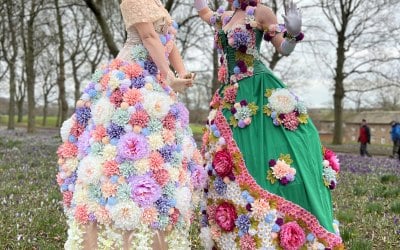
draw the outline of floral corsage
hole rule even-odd
[[[236,127],[244,128],[251,124],[252,119],[251,117],[257,113],[258,107],[255,103],[247,103],[246,99],[241,101],[237,103],[235,103],[231,109],[232,116],[231,116],[230,120],[230,124],[235,127]]]
[[[293,162],[289,154],[285,155],[281,154],[279,158],[277,160],[273,159],[270,160],[269,163],[270,168],[267,173],[267,178],[273,185],[277,179],[278,180],[280,184],[285,185],[295,180],[296,169],[290,166]]]
[[[300,99],[286,88],[279,88],[277,89],[267,89],[265,95],[268,99],[268,104],[264,105],[264,109],[263,111],[266,115],[271,117],[275,126],[283,125],[287,129],[293,131],[297,129],[300,124],[306,124],[308,121],[308,117],[307,110],[303,101],[299,100]]]
[[[335,153],[327,148],[323,147],[323,159],[324,157],[323,164],[323,168],[324,166],[323,173],[323,177],[325,186],[329,187],[329,189],[334,190],[337,184],[337,176],[340,171],[340,166],[339,161]]]

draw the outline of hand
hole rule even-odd
[[[287,30],[292,36],[296,36],[301,32],[302,20],[301,12],[299,8],[297,8],[297,6],[292,0],[289,4],[285,6],[285,14],[283,15],[282,16],[284,20],[285,26]]]
[[[184,93],[189,86],[190,88],[193,84],[193,79],[191,78],[187,79],[181,78],[175,78],[170,82],[170,86],[175,92],[180,93]]]

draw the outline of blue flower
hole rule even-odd
[[[120,139],[121,135],[125,133],[124,129],[123,127],[118,125],[114,123],[110,123],[112,124],[107,128],[107,133],[111,139],[114,138]]]
[[[157,75],[158,71],[158,69],[155,63],[151,61],[145,61],[144,64],[144,69],[148,71],[149,73],[149,74],[153,75]]]
[[[251,223],[249,217],[246,215],[242,214],[236,219],[235,224],[241,232],[246,233],[247,233],[250,227]]]
[[[307,240],[307,241],[311,242],[314,241],[315,237],[312,233],[309,233],[306,238]]]
[[[272,232],[279,232],[280,230],[280,226],[278,224],[274,224],[272,227]]]
[[[227,189],[227,186],[220,177],[217,177],[214,182],[213,184],[214,186],[215,191],[220,195],[224,195]]]
[[[140,76],[136,77],[131,80],[132,86],[133,87],[138,89],[142,88],[145,84],[145,78],[143,76]]]
[[[77,122],[81,125],[86,126],[88,122],[88,121],[91,117],[91,111],[89,107],[81,107],[76,109],[76,116]]]

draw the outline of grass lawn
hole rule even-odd
[[[48,116],[47,119],[47,123],[45,127],[52,128],[56,127],[57,117],[55,116]],[[26,127],[27,125],[27,120],[28,118],[25,114],[21,123],[17,123],[17,117],[15,117],[15,122],[17,127]],[[6,115],[0,115],[0,126],[7,126],[9,117]],[[42,124],[43,116],[35,116],[35,123],[37,127],[43,127]]]
[[[8,132],[0,128],[0,249],[62,249],[66,236],[66,229],[65,218],[62,211],[61,197],[55,179],[57,171],[56,156],[56,150],[60,140],[54,130],[46,130],[40,129],[36,135],[28,135],[23,132]],[[400,164],[394,160],[382,157],[364,158],[349,154],[339,154],[342,170],[337,189],[333,191],[333,197],[336,217],[341,221],[341,233],[347,249],[400,249]],[[201,131],[202,126],[193,125],[192,128],[196,135]],[[195,229],[192,238],[198,241],[198,234]]]

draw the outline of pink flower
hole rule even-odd
[[[325,150],[324,159],[329,161],[329,165],[330,165],[332,169],[338,173],[340,172],[340,166],[339,161],[336,155],[332,150],[326,149]]]
[[[76,206],[76,207],[74,216],[77,221],[82,224],[87,224],[89,220],[89,218],[87,208],[85,205],[80,205]]]
[[[123,99],[123,101],[129,104],[129,105],[133,105],[143,100],[143,97],[140,91],[140,90],[133,88],[134,89],[130,89],[124,94]]]
[[[165,186],[168,182],[170,178],[169,173],[166,169],[159,169],[152,172],[152,176],[160,186]]]
[[[115,161],[106,161],[103,166],[103,171],[105,175],[109,177],[113,175],[119,174],[119,170],[118,163]]]
[[[122,92],[118,89],[117,89],[111,94],[110,98],[110,102],[114,104],[115,106],[119,107],[121,104],[123,100]]]
[[[282,120],[283,125],[284,123],[285,128],[286,128],[293,131],[294,130],[296,130],[299,124],[299,122],[295,112],[290,112],[292,113],[284,114],[284,118]]]
[[[157,220],[158,212],[156,208],[155,207],[145,208],[141,216],[141,221],[149,225]]]
[[[290,174],[294,176],[296,172],[296,170],[295,169],[290,167],[286,162],[282,160],[278,160],[275,165],[276,166],[271,167],[274,177],[278,179],[281,179],[285,177]]]
[[[70,133],[77,138],[84,132],[85,128],[84,126],[77,123],[74,123],[74,124],[71,129]]]
[[[151,153],[149,159],[150,168],[154,171],[154,170],[161,169],[163,164],[164,164],[164,160],[162,156],[159,152],[155,151]]]
[[[57,153],[60,158],[69,158],[74,157],[77,155],[78,151],[78,149],[76,145],[70,142],[65,142],[58,148]]]
[[[169,144],[173,144],[175,140],[175,135],[173,130],[165,129],[162,132],[163,140],[164,138],[165,143]]]
[[[233,167],[233,163],[232,158],[230,154],[227,150],[228,149],[224,149],[215,153],[215,155],[212,164],[214,168],[214,169],[221,178],[223,178],[229,175],[232,171]]]
[[[254,240],[252,236],[248,234],[247,234],[240,238],[240,249],[243,250],[254,250],[256,249],[256,245]]]
[[[92,138],[96,141],[100,141],[107,135],[106,130],[102,125],[100,125],[96,127],[95,130],[91,131]]]
[[[63,197],[63,202],[64,206],[69,207],[71,206],[71,202],[73,197],[73,192],[69,191],[64,192],[62,193]]]
[[[163,122],[163,127],[170,130],[174,130],[175,128],[175,123],[176,119],[175,118],[172,114],[167,114],[169,115],[166,115],[162,122]]]
[[[218,80],[219,82],[224,83],[227,75],[227,70],[225,66],[223,65],[219,68],[218,75]]]
[[[130,79],[138,77],[142,72],[143,70],[141,66],[135,63],[132,63],[122,67],[121,69]]]
[[[237,88],[233,86],[229,86],[231,87],[227,87],[224,92],[224,101],[228,102],[229,103],[235,103],[237,92]]]
[[[302,228],[294,221],[285,224],[281,226],[281,229],[279,234],[280,240],[280,246],[288,250],[295,250],[300,249],[302,245],[303,246],[306,241],[305,236],[305,234]]]
[[[109,80],[110,80],[110,76],[109,74],[105,74],[105,76],[104,74],[100,81],[101,87],[102,85],[103,90],[107,88]]]
[[[110,62],[109,67],[112,69],[118,69],[120,66],[121,68],[121,66],[123,62],[122,60],[117,58],[118,59],[114,59]]]
[[[211,99],[210,105],[211,107],[216,108],[218,107],[221,101],[221,99],[218,93],[214,93],[216,94],[214,95],[212,101]]]
[[[215,220],[218,225],[225,231],[229,232],[233,230],[235,227],[235,221],[237,217],[237,214],[235,208],[233,204],[226,202],[221,203],[216,209],[215,214]]]
[[[117,192],[118,186],[117,184],[114,184],[110,182],[106,182],[102,184],[101,189],[103,196],[106,198],[113,196],[115,196],[116,192]]]
[[[146,111],[142,110],[140,110],[132,114],[132,115],[129,122],[132,126],[136,126],[135,125],[139,126],[143,128],[147,126],[147,124],[149,121],[149,117]]]

